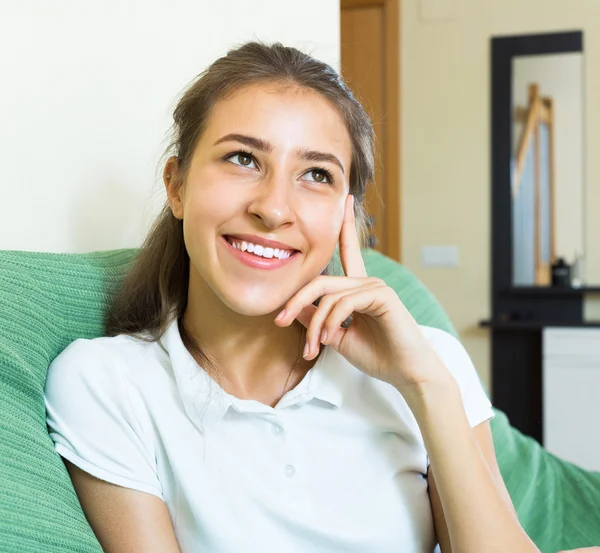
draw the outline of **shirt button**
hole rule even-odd
[[[293,465],[287,465],[285,468],[285,474],[288,478],[292,478],[295,474],[296,471]]]
[[[272,434],[275,436],[280,436],[283,432],[283,431],[282,427],[276,424],[273,424],[271,428]]]

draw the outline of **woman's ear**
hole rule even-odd
[[[178,219],[183,219],[183,204],[182,200],[183,188],[178,172],[179,170],[177,157],[171,156],[167,161],[163,173],[163,179],[165,186],[168,200],[172,213]]]

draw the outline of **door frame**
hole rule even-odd
[[[385,176],[386,184],[395,182],[396,186],[385,186],[381,194],[384,205],[385,213],[386,251],[382,252],[389,257],[401,262],[401,246],[402,242],[400,218],[401,210],[401,134],[400,111],[401,104],[400,85],[401,70],[400,63],[400,25],[401,21],[400,4],[401,0],[340,0],[340,9],[349,9],[381,6],[383,10],[384,30],[384,94],[387,113],[383,142],[383,158],[385,162]]]

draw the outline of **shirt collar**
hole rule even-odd
[[[183,343],[179,330],[178,321],[176,317],[169,325],[160,341],[169,356],[177,385],[186,413],[198,428],[202,431],[220,422],[230,407],[242,412],[257,411],[270,412],[317,399],[337,408],[342,406],[344,387],[348,374],[344,369],[348,362],[332,348],[325,346],[315,365],[311,368],[303,380],[281,400],[275,409],[252,400],[241,400],[225,392],[213,378],[199,366]]]

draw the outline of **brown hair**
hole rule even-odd
[[[248,42],[215,61],[185,89],[174,111],[173,118],[172,139],[163,157],[173,155],[177,157],[176,185],[180,186],[184,183],[197,142],[206,125],[211,109],[217,102],[247,85],[262,83],[280,84],[287,87],[311,89],[330,101],[343,118],[351,138],[352,154],[349,182],[350,191],[355,197],[354,207],[358,234],[363,247],[367,233],[367,217],[363,204],[367,184],[374,178],[373,129],[369,118],[350,90],[332,67],[296,49],[277,43],[269,45],[258,42]],[[115,295],[106,315],[105,328],[107,336],[122,334],[137,335],[149,333],[149,340],[157,340],[163,333],[174,315],[181,321],[187,302],[190,263],[183,239],[183,223],[172,215],[170,205],[166,203],[145,240],[129,272]],[[183,342],[201,364],[212,365],[207,356],[179,324]]]

